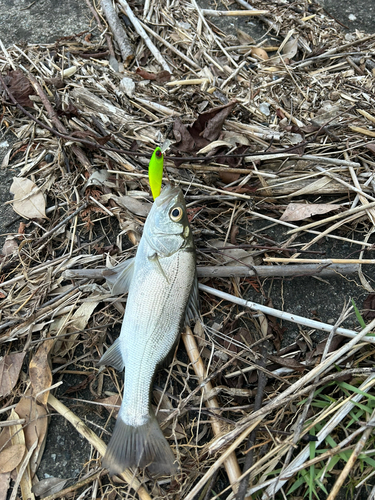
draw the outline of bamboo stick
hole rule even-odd
[[[182,335],[182,339],[186,350],[195,372],[198,378],[198,383],[201,385],[206,377],[206,370],[193,334],[190,328],[186,327]],[[235,493],[238,488],[238,479],[241,475],[235,452],[234,451],[228,455],[224,462],[224,466],[226,470],[229,480],[232,485],[237,485],[232,489]],[[211,382],[208,382],[202,387],[203,395],[208,398],[205,402],[205,406],[208,408],[218,408],[219,404],[216,397],[209,398],[209,395],[213,388]],[[213,417],[211,420],[211,425],[215,436],[221,435],[222,431],[221,422]]]
[[[328,332],[332,331],[333,326],[328,324],[302,317],[298,315],[292,314],[249,301],[240,298],[202,284],[199,284],[199,289],[220,298],[250,309],[263,312],[264,314],[268,314],[277,318],[306,326]],[[337,328],[335,333],[354,339],[360,334],[358,332],[344,328]],[[370,343],[375,343],[375,337],[367,337],[367,336],[361,339]]]
[[[338,264],[375,264],[375,259],[334,259],[336,258],[330,259],[307,259],[301,258],[297,259],[291,258],[265,257],[264,260],[265,262],[286,263],[311,264],[319,264],[323,265]]]
[[[48,404],[54,408],[59,413],[74,426],[74,427],[103,457],[106,451],[106,445],[92,430],[87,427],[81,419],[77,416],[67,407],[51,394],[49,394],[48,400]],[[130,487],[136,491],[141,500],[152,500],[146,489],[141,484],[137,478],[131,473],[129,469],[126,469],[123,473],[118,476],[128,483]]]

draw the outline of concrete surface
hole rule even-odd
[[[76,34],[91,29],[90,21],[92,17],[91,13],[84,0],[0,0],[0,38],[6,47],[14,43],[18,44],[23,42],[34,43],[50,43],[61,37]],[[96,29],[96,23],[91,26]]]

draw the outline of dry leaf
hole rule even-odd
[[[109,405],[104,407],[106,408],[106,409],[112,416],[117,418],[118,413],[120,408],[121,402],[122,401],[120,396],[116,394],[103,399],[98,399],[95,401],[104,405]]]
[[[20,483],[22,498],[30,500],[35,500],[35,496],[32,492],[32,485],[31,481],[30,468],[28,463],[24,470]],[[11,441],[13,445],[17,444],[21,444],[25,446],[25,436],[21,425],[18,424],[10,426]],[[19,416],[14,409],[12,409],[8,420],[19,420]],[[24,465],[22,462],[17,468],[17,474],[21,473],[20,472],[20,467]]]
[[[38,442],[37,446],[29,460],[31,477],[33,477],[37,470],[43,454],[46,438],[48,426],[47,412],[45,408],[35,402],[35,399],[26,395],[21,398],[15,409],[17,413],[25,422],[23,429],[25,437],[26,448],[29,450],[37,440]]]
[[[49,477],[42,480],[37,483],[33,486],[32,490],[35,495],[43,498],[50,495],[53,495],[61,491],[64,487],[68,480],[69,479],[64,479],[53,477]]]
[[[52,382],[52,375],[49,362],[49,353],[54,344],[54,339],[44,341],[32,359],[29,366],[29,374],[35,397],[37,397],[38,401],[46,406],[47,402],[49,392],[45,390],[51,386]],[[38,394],[42,392],[45,391],[43,394]]]
[[[59,352],[59,356],[64,357],[69,351],[74,352],[76,345],[75,341],[80,332],[84,330],[93,312],[101,300],[93,300],[89,302],[84,302],[75,312],[70,319],[67,327],[65,330],[64,328],[59,331],[59,335],[64,335],[67,331],[71,332],[75,330],[79,333],[69,335],[69,340],[64,342],[65,348],[61,348]]]
[[[0,474],[0,500],[6,500],[9,486],[10,478],[10,473],[3,473],[5,474]]]
[[[307,218],[311,217],[315,215],[322,215],[332,211],[340,209],[342,205],[324,204],[308,204],[294,203],[290,203],[281,217],[280,220],[285,221],[294,221],[303,220]]]
[[[151,73],[141,68],[137,68],[136,73],[140,76],[146,80],[153,80],[160,84],[161,83],[169,82],[171,77],[171,75],[168,71],[164,70],[158,73]]]
[[[11,92],[17,101],[20,105],[25,106],[33,107],[33,104],[29,97],[31,95],[35,95],[35,91],[30,82],[21,70],[14,71],[10,71],[5,78],[5,82]]]
[[[129,196],[120,196],[120,197],[113,195],[111,198],[121,207],[128,209],[131,212],[135,214],[146,218],[151,209],[151,203],[141,201],[133,197]]]
[[[14,177],[13,182],[10,188],[10,192],[14,195],[13,208],[16,213],[28,219],[46,218],[45,209],[45,200],[43,195],[40,191],[36,184],[29,179],[25,178],[20,178]]]
[[[20,353],[15,353],[8,355],[4,356],[0,361],[0,397],[3,397],[9,394],[16,384],[18,380],[19,374],[22,367],[23,362],[25,355],[25,351]]]
[[[297,53],[298,49],[298,38],[290,38],[288,42],[284,45],[282,52],[284,58],[292,59]]]
[[[327,177],[322,177],[316,181],[309,184],[303,188],[300,189],[295,192],[290,194],[289,196],[303,196],[309,194],[315,194],[317,193],[324,187],[328,184],[332,182],[332,179],[331,179]]]
[[[7,236],[2,249],[2,255],[6,256],[8,255],[17,254],[18,252],[18,244],[14,236]]]
[[[17,467],[20,463],[24,455],[26,450],[26,446],[22,444],[16,444],[7,448],[0,453],[0,473],[2,474],[8,472],[10,472]]]

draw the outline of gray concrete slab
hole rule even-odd
[[[14,43],[20,43],[24,42],[33,43],[48,43],[53,42],[60,37],[76,34],[96,27],[96,23],[91,26],[91,12],[84,1],[76,0],[38,0],[34,1],[30,0],[0,0],[0,37],[6,47]]]

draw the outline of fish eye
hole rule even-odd
[[[157,150],[156,153],[156,155],[159,159],[162,155],[162,154],[161,150]]]
[[[182,208],[178,207],[176,207],[171,210],[170,215],[171,220],[175,222],[179,222],[182,218],[183,214],[183,212]]]

